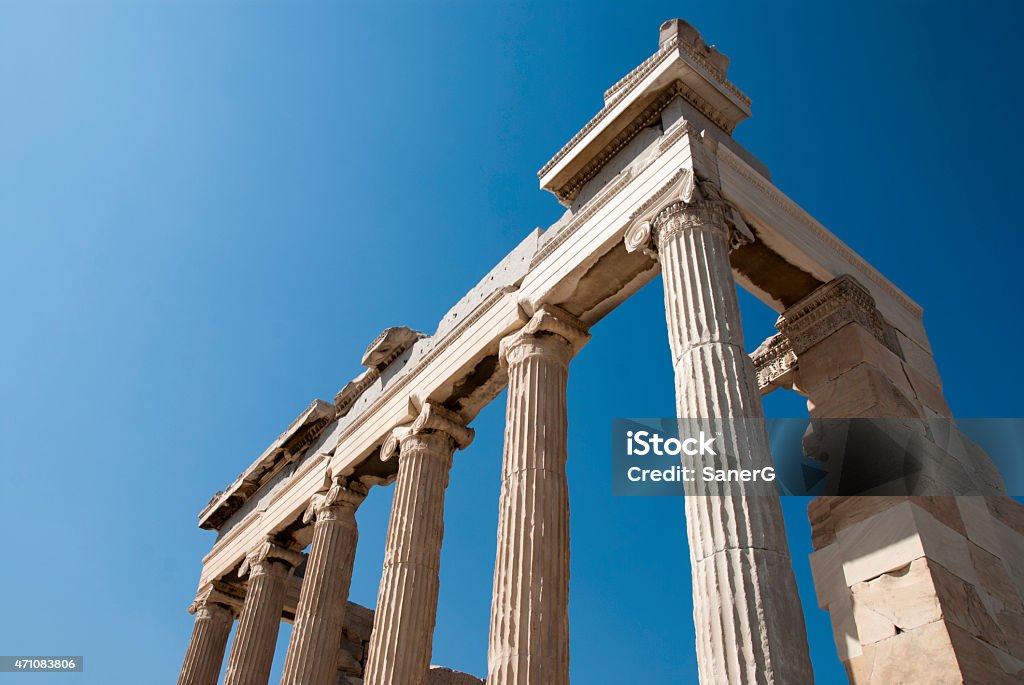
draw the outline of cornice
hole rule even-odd
[[[605,104],[592,119],[565,144],[556,153],[538,172],[538,177],[543,177],[568,155],[570,151],[603,122],[620,102],[660,66],[679,53],[684,53],[689,61],[699,66],[712,81],[749,108],[751,104],[750,98],[724,76],[726,75],[691,46],[680,42],[677,36],[672,36],[653,54],[607,90],[604,95]],[[691,88],[687,87],[684,97],[703,114],[713,121],[730,135],[736,124],[730,124]]]
[[[380,378],[381,372],[375,368],[369,368],[347,384],[335,395],[334,400],[337,418],[341,418],[347,415],[355,403],[374,382]]]
[[[242,506],[260,486],[275,475],[285,466],[301,456],[321,435],[326,427],[334,420],[336,412],[333,404],[318,399],[313,401],[265,451],[225,490],[217,493],[199,514],[199,527],[206,529],[216,529]]]
[[[578,196],[583,187],[599,173],[604,166],[642,131],[660,120],[661,114],[676,97],[680,97],[690,104],[725,132],[731,134],[735,126],[694,90],[681,80],[675,80],[658,93],[652,102],[606,145],[579,171],[561,186],[551,189],[562,204],[571,204]],[[583,137],[591,130],[586,127],[577,136]],[[593,119],[591,129],[596,125]]]

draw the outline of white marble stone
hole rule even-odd
[[[568,595],[569,583],[569,507],[566,475],[567,445],[566,387],[568,368],[572,355],[589,338],[580,324],[565,313],[550,308],[539,310],[521,331],[501,343],[502,357],[507,365],[509,380],[498,533],[488,655],[488,685],[568,685],[569,671]]]

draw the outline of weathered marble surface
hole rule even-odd
[[[680,415],[750,416],[759,412],[758,371],[744,353],[733,282],[784,314],[779,338],[762,349],[764,387],[774,384],[808,391],[813,412],[949,416],[919,306],[771,183],[766,167],[732,138],[732,129],[750,114],[750,100],[726,78],[729,60],[687,23],[674,19],[660,27],[658,51],[606,91],[600,111],[540,171],[540,183],[568,208],[548,230],[535,229],[443,317],[432,337],[400,326],[387,329],[366,350],[363,369],[328,402],[316,401],[199,517],[220,534],[200,573],[200,589],[248,575],[226,683],[265,682],[278,622],[292,610],[299,624],[297,654],[317,622],[345,611],[337,666],[348,683],[361,680],[371,654],[365,614],[350,631],[353,605],[303,603],[289,574],[302,558],[286,554],[313,542],[347,560],[347,541],[302,520],[308,504],[332,478],[365,489],[399,479],[396,516],[437,520],[443,468],[402,481],[402,460],[388,459],[397,427],[407,427],[431,405],[452,411],[464,427],[507,384],[510,389],[501,514],[489,654],[489,683],[567,683],[568,502],[564,484],[564,373],[578,336],[662,272]],[[1024,568],[1019,508],[1000,500],[942,502],[920,497],[881,507],[824,504],[811,511],[817,551],[813,560],[819,597],[832,613],[838,647],[855,682],[912,681],[924,672],[940,683],[953,656],[966,682],[1002,682],[1020,675],[1020,591]],[[687,501],[698,617],[698,654],[702,682],[811,682],[801,621],[777,501],[768,499],[705,497]],[[414,676],[382,675],[377,682],[481,682],[427,665],[440,534],[401,536],[418,526],[402,524],[388,545],[391,554],[425,562],[412,586],[388,571],[381,606],[388,616],[411,616],[411,639],[402,639]],[[226,618],[218,604],[199,612],[184,672],[197,683],[210,678]],[[832,290],[847,296],[839,308],[851,321],[808,343],[792,314]],[[944,466],[946,476],[959,468],[980,481],[996,479],[976,453],[964,453]],[[310,599],[329,586],[323,553],[308,562]],[[765,446],[755,439],[736,452],[745,465],[764,462]],[[400,630],[379,616],[381,649]],[[522,592],[523,581],[548,587],[542,598]],[[399,663],[385,649],[375,663]],[[308,660],[329,662],[319,646]],[[532,520],[542,521],[543,535],[530,530]],[[530,436],[528,426],[548,428]]]

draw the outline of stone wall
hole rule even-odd
[[[817,499],[809,506],[815,551],[810,558],[820,607],[831,613],[836,646],[852,683],[874,685],[897,683],[955,683],[996,685],[1022,682],[1024,669],[1024,507],[1007,497],[854,497]]]

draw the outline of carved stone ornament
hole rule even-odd
[[[361,361],[363,366],[381,371],[390,364],[419,340],[426,337],[425,333],[403,326],[387,328],[368,346]]]
[[[499,356],[503,365],[507,364],[509,351],[532,338],[544,336],[556,336],[564,341],[568,346],[569,352],[565,363],[589,341],[590,337],[585,325],[578,319],[559,307],[552,305],[544,305],[538,308],[522,328],[501,340],[499,347]]]
[[[430,402],[425,402],[419,414],[412,424],[395,428],[387,438],[381,450],[381,461],[388,461],[396,454],[400,454],[402,442],[411,437],[428,434],[442,434],[449,438],[457,449],[463,449],[471,443],[475,435],[475,431],[465,425],[464,421],[457,413]]]
[[[902,356],[892,330],[884,321],[870,292],[851,275],[844,274],[821,286],[781,314],[776,324],[777,330],[790,340],[792,349],[798,356],[847,324],[853,322],[860,324],[880,342],[897,355]]]
[[[221,607],[236,615],[240,612],[244,601],[244,590],[240,587],[220,581],[213,581],[202,586],[188,609],[189,614],[197,615],[201,612],[209,612],[212,607]]]
[[[792,342],[787,336],[777,333],[767,339],[750,355],[755,365],[759,389],[763,390],[785,378],[797,365],[797,356],[792,347]]]
[[[312,523],[328,510],[335,507],[350,507],[353,512],[366,497],[367,489],[364,485],[356,482],[349,482],[345,479],[339,477],[334,479],[329,489],[325,492],[314,494],[311,498],[302,518],[304,524]]]
[[[239,577],[244,577],[251,573],[258,573],[260,568],[272,561],[280,561],[290,569],[297,567],[303,561],[304,556],[301,552],[287,548],[274,541],[269,536],[266,540],[248,553],[239,568],[238,573]]]
[[[727,231],[730,247],[734,249],[754,241],[754,235],[735,205],[724,197],[717,184],[688,168],[682,168],[660,189],[632,215],[624,235],[624,243],[628,252],[641,251],[653,258],[657,257],[658,241],[672,233],[709,224],[717,224]]]

